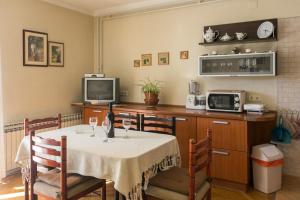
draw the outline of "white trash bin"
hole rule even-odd
[[[262,145],[257,145],[252,148],[252,156],[253,170],[254,188],[262,192],[267,193],[271,193],[281,189],[282,174],[283,156],[282,152],[274,145],[270,144],[264,144]]]

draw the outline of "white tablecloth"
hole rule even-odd
[[[87,125],[79,125],[41,133],[37,134],[44,138],[51,138],[59,140],[62,135],[67,135],[67,161],[68,173],[78,173],[82,175],[106,179],[114,181],[114,188],[130,199],[140,199],[142,178],[143,172],[147,181],[148,177],[156,173],[158,168],[163,169],[173,166],[179,165],[180,155],[179,149],[176,137],[172,136],[138,131],[128,131],[129,138],[122,138],[125,130],[121,129],[115,129],[116,138],[110,138],[108,143],[104,143],[103,140],[105,135],[101,127],[96,127],[96,137],[89,137],[92,133],[91,127]],[[26,163],[29,158],[29,138],[25,137],[20,144],[15,161],[20,164]]]

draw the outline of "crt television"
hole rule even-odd
[[[83,101],[86,103],[99,104],[112,102],[117,103],[119,103],[120,99],[119,91],[120,89],[120,83],[119,78],[108,78],[90,77],[87,77],[83,78],[83,88],[82,86],[83,92]]]

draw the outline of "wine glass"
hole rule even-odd
[[[110,130],[111,127],[110,122],[107,117],[106,117],[104,121],[102,123],[102,129],[104,130],[105,134],[105,140],[104,138],[103,142],[106,142],[104,143],[108,142],[108,134]]]
[[[94,134],[90,135],[90,137],[94,137],[95,135],[95,129],[97,126],[98,122],[97,117],[90,117],[89,120],[89,124],[92,128],[93,129],[93,133]]]
[[[130,130],[131,124],[131,120],[129,119],[123,119],[122,122],[122,124],[126,132],[125,131],[125,135],[124,138],[128,138],[128,133],[127,135],[129,128]]]

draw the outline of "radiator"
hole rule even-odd
[[[6,167],[7,175],[14,173],[18,168],[18,167],[15,162],[14,162],[17,151],[21,141],[22,141],[24,134],[24,125],[23,121],[18,123],[8,124],[4,126],[5,140],[5,145],[6,163]],[[81,124],[82,122],[82,116],[79,112],[75,114],[65,115],[62,116],[62,127],[66,127]],[[52,129],[50,128],[51,129],[45,129],[41,131],[47,131]]]

